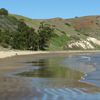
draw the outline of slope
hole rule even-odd
[[[79,17],[68,19],[59,18],[45,19],[32,19],[18,15],[10,14],[8,17],[0,16],[0,30],[3,30],[16,31],[18,22],[18,20],[23,20],[28,26],[33,28],[37,30],[38,29],[41,22],[44,22],[51,25],[55,28],[55,33],[56,33],[55,37],[53,37],[50,41],[48,50],[57,50],[76,49],[98,49],[100,48],[100,44],[98,42],[99,42],[100,38],[100,16],[89,16]],[[93,42],[95,41],[99,41],[97,42]]]

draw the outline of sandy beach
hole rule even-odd
[[[10,50],[8,51],[0,51],[0,58],[4,58],[16,56],[25,55],[29,55],[33,54],[31,55],[36,54],[51,54],[49,53],[54,54],[78,54],[91,53],[100,53],[100,50],[73,50],[59,51],[22,51],[14,50]]]
[[[43,53],[41,54],[46,53],[50,53],[48,52],[36,51],[0,51],[0,58],[4,58],[16,56],[21,55],[27,55],[36,54],[40,54]]]
[[[63,57],[67,55],[73,55],[91,54],[89,53],[93,54],[97,53],[100,54],[100,52],[99,50],[79,51],[74,51],[76,50],[70,51],[16,51],[18,50],[14,51],[8,50],[10,51],[0,51],[0,92],[0,100],[34,100],[32,99],[36,98],[36,100],[44,100],[44,98],[46,94],[47,96],[45,100],[49,100],[50,97],[54,98],[51,100],[54,100],[54,99],[56,95],[58,99],[56,99],[56,100],[60,99],[65,100],[67,100],[62,97],[64,97],[68,99],[73,96],[82,100],[85,100],[86,98],[86,97],[91,99],[88,100],[96,100],[94,99],[99,100],[98,98],[100,97],[100,88],[96,87],[95,83],[96,84],[99,85],[99,81],[95,80],[92,82],[91,82],[88,80],[92,77],[99,78],[99,76],[100,76],[98,72],[99,70],[93,72],[93,74],[91,73],[87,74],[87,77],[83,76],[83,74],[82,73],[82,77],[86,79],[78,81],[77,79],[79,76],[78,72],[73,71],[74,73],[75,74],[71,74],[71,70],[68,71],[67,66],[66,67],[66,73],[69,73],[67,77],[66,79],[60,78],[62,79],[57,78],[57,79],[50,78],[46,78],[40,77],[41,78],[19,76],[17,75],[16,74],[33,70],[35,68],[32,64],[31,62],[38,62],[40,58],[47,59],[51,57],[55,60],[54,56],[58,56]],[[86,70],[91,67],[88,66],[86,64],[84,68],[84,66],[79,66],[79,68],[86,69]],[[54,64],[54,66],[57,66],[55,65],[59,63],[55,62]],[[47,62],[49,61],[45,62],[46,65],[50,63]],[[69,79],[68,77],[70,77],[71,80],[67,80]],[[74,100],[74,98],[70,99],[73,100]],[[99,69],[98,67],[95,68]],[[72,78],[75,77],[77,77],[76,78]],[[97,92],[98,94],[98,95],[96,94]],[[62,59],[61,60],[62,62]],[[73,60],[72,61],[73,63]],[[75,69],[75,66],[74,67]],[[62,67],[61,68],[62,70]],[[57,88],[54,88],[55,87]],[[53,94],[50,94],[51,93]]]

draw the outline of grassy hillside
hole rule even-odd
[[[70,41],[68,40],[75,40],[73,39],[75,35],[75,39],[80,38],[78,35],[79,31],[78,33],[68,20],[60,18],[46,19],[41,20],[43,19],[39,20],[41,19],[32,19],[21,16],[15,15],[11,15],[17,18],[18,19],[23,19],[25,23],[31,27],[35,28],[37,30],[40,24],[40,22],[44,21],[46,23],[51,25],[55,27],[55,30],[56,36],[51,39],[50,41],[50,45],[48,49],[51,50],[60,50],[64,49],[64,47],[67,43],[68,42]]]
[[[33,19],[22,16],[18,15],[10,14],[10,16],[12,16],[18,19],[18,20],[23,19],[24,21],[27,25],[36,29],[38,29],[39,26],[41,21],[43,20],[35,20],[37,19],[33,20]]]
[[[17,30],[17,26],[18,22],[16,18],[15,17],[7,16],[0,15],[0,30],[3,31],[9,30],[10,31],[16,31]]]
[[[44,22],[51,25],[55,28],[55,31],[54,31],[56,35],[50,39],[50,41],[48,50],[56,50],[73,49],[85,49],[83,48],[82,48],[81,44],[86,46],[90,45],[94,46],[94,49],[99,49],[100,47],[99,48],[100,32],[100,16],[91,16],[79,17],[68,19],[59,18],[45,19],[32,19],[18,15],[9,14],[11,15],[7,16],[0,16],[0,30],[4,31],[6,30],[13,31],[17,31],[18,26],[18,22],[19,20],[23,20],[28,26],[33,28],[37,30],[38,30],[39,26],[41,22]],[[87,39],[90,37],[96,39],[96,40],[95,44],[94,41],[90,40]],[[76,43],[77,44],[72,44],[72,43]],[[71,45],[72,47],[68,46]],[[90,44],[87,43],[89,42]],[[90,49],[92,48],[87,48]],[[98,44],[97,42],[98,40]]]

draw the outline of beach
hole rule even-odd
[[[83,54],[86,53],[84,54],[89,53],[100,53],[100,50],[73,50],[59,51],[27,51],[13,50],[10,50],[6,51],[0,51],[0,58],[4,58],[16,56],[24,55],[28,55],[41,54]]]
[[[44,100],[45,97],[45,100],[61,100],[59,99],[65,100],[67,99],[74,100],[74,99],[81,100],[79,99],[84,100],[88,98],[90,99],[88,100],[100,100],[97,98],[100,98],[100,89],[97,83],[99,83],[100,82],[94,79],[93,82],[89,82],[91,77],[95,78],[93,77],[99,76],[97,72],[98,70],[93,72],[93,75],[92,72],[87,73],[87,78],[84,73],[91,69],[93,64],[92,63],[88,66],[89,63],[86,63],[88,55],[90,58],[90,55],[95,54],[100,54],[100,51],[98,50],[94,50],[80,51],[82,50],[77,51],[73,50],[73,51],[66,50],[68,51],[26,51],[10,50],[8,51],[0,51],[0,99],[1,100]],[[33,71],[33,70],[38,72],[38,76],[40,71],[40,77],[25,77],[25,75],[20,76],[19,74],[25,72],[29,72]],[[53,75],[58,76],[63,76],[61,77],[53,77]],[[42,77],[42,74],[43,76],[45,72],[46,77]],[[63,61],[65,62],[65,66],[63,66]],[[80,78],[82,77],[85,79],[84,80]],[[48,69],[47,65],[48,66],[51,65]],[[41,70],[38,70],[38,68],[41,68]],[[99,69],[98,65],[96,68]],[[87,56],[82,56],[81,55],[85,55]],[[47,76],[50,75],[51,75],[51,77]],[[54,99],[57,97],[58,99]],[[70,62],[68,61],[69,58]],[[98,64],[99,64],[99,60],[98,63],[96,62]],[[81,56],[77,56],[78,55],[80,55]],[[66,65],[70,64],[69,65],[69,66]],[[92,57],[91,60],[93,59]],[[80,71],[82,70],[83,72]],[[78,68],[77,66],[78,64]],[[59,71],[58,69],[59,67]],[[66,77],[65,75],[66,73]]]

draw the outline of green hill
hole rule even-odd
[[[50,37],[49,48],[48,46],[47,50],[57,50],[78,49],[99,49],[100,47],[100,16],[91,16],[77,17],[69,19],[58,18],[46,19],[32,19],[18,15],[9,14],[8,16],[0,15],[0,31],[4,31],[17,32],[18,30],[18,25],[21,19],[22,20],[26,23],[27,27],[28,26],[35,29],[37,31],[39,28],[41,22],[45,22],[45,23],[50,25],[54,27],[56,29],[54,30],[55,36],[51,38]]]

